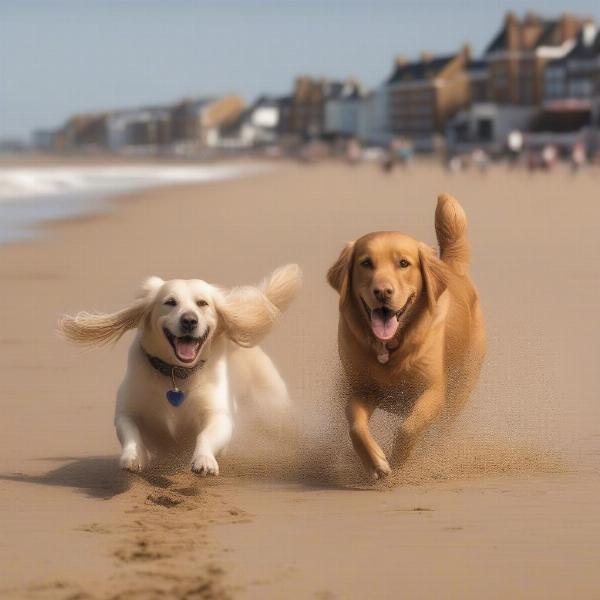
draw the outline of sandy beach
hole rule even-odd
[[[598,172],[534,174],[494,167],[489,174],[448,174],[436,165],[423,163],[385,177],[373,164],[353,167],[332,163],[310,166],[279,163],[271,171],[232,181],[151,189],[114,199],[104,213],[51,224],[40,239],[0,246],[1,309],[0,418],[0,595],[4,598],[52,599],[255,598],[597,598],[600,593],[600,522],[599,343],[600,261]],[[151,472],[138,477],[118,471],[118,444],[112,423],[115,391],[123,374],[130,333],[114,347],[85,352],[62,341],[55,332],[58,316],[84,309],[115,310],[129,301],[138,283],[147,276],[198,278],[225,285],[257,282],[276,266],[297,261],[304,270],[304,290],[264,345],[284,375],[294,402],[298,436],[292,440],[264,440],[241,421],[218,479],[201,479],[189,472]],[[326,284],[324,274],[346,241],[368,231],[398,229],[433,244],[435,197],[444,190],[458,197],[468,214],[473,252],[473,275],[481,293],[489,337],[488,354],[478,389],[450,438],[425,437],[393,485],[371,486],[352,452],[336,391],[337,296]],[[396,418],[383,413],[375,417],[377,436],[388,441]]]

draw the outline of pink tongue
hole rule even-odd
[[[191,360],[195,359],[198,346],[198,341],[192,340],[184,340],[177,337],[175,343],[177,356],[181,359],[186,360]]]
[[[374,310],[372,313],[371,324],[372,330],[376,337],[381,340],[387,340],[392,338],[396,333],[399,324],[394,313],[392,312],[387,313],[387,319],[384,318],[383,313],[379,310]]]

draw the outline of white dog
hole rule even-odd
[[[163,441],[178,442],[191,438],[195,447],[191,470],[202,475],[218,475],[219,468],[216,457],[228,444],[232,433],[232,408],[237,397],[250,396],[267,410],[283,414],[289,403],[286,386],[270,359],[256,344],[269,330],[282,311],[286,309],[299,289],[301,273],[297,265],[288,265],[275,271],[260,289],[248,286],[224,290],[200,280],[163,280],[157,277],[146,279],[131,306],[111,314],[82,313],[61,319],[60,327],[68,339],[87,345],[100,345],[118,339],[129,329],[137,328],[138,332],[130,348],[127,371],[117,395],[115,426],[122,448],[120,464],[123,469],[140,472]]]

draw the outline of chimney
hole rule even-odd
[[[577,35],[580,25],[577,20],[574,16],[568,13],[564,13],[560,18],[559,23],[559,29],[560,41],[563,42],[573,38]]]
[[[539,15],[533,12],[530,11],[526,13],[523,23],[525,25],[531,26],[535,25],[539,25],[541,20]]]
[[[460,51],[460,53],[462,56],[464,60],[465,64],[467,64],[470,62],[472,54],[471,47],[469,43],[465,43],[462,47]]]
[[[520,26],[519,21],[516,15],[512,12],[508,12],[505,18],[506,44],[506,50],[516,50],[520,47],[519,40],[519,34]]]
[[[403,55],[397,55],[394,60],[394,66],[396,67],[400,67],[405,65],[408,64],[408,59]]]
[[[432,61],[434,57],[435,56],[431,53],[425,51],[421,53],[420,58],[421,62],[424,63],[428,63]]]
[[[595,23],[591,22],[587,22],[583,27],[582,34],[582,39],[584,46],[589,48],[594,44],[596,37],[598,33],[598,28]]]

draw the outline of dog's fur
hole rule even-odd
[[[115,415],[116,431],[122,446],[120,466],[131,471],[141,471],[155,452],[170,441],[172,446],[191,439],[194,446],[192,470],[202,475],[218,475],[219,468],[216,457],[229,442],[232,431],[232,410],[235,400],[248,395],[262,407],[262,412],[283,416],[289,403],[286,386],[270,359],[256,345],[291,302],[299,287],[301,274],[297,265],[289,265],[275,271],[260,289],[248,286],[225,290],[200,280],[164,280],[153,276],[144,282],[131,305],[113,314],[82,313],[61,319],[60,328],[68,339],[91,346],[118,340],[127,330],[137,328],[137,334],[130,348],[127,371],[118,392]],[[152,367],[147,355],[157,357],[169,365],[190,368],[206,361],[186,379],[177,379],[176,384],[186,395],[183,405],[173,408],[166,399],[166,391],[172,388],[172,380]],[[175,350],[179,339],[186,340],[192,337],[195,357],[182,356]],[[189,326],[196,321],[193,331],[185,330],[185,318]]]
[[[369,419],[377,406],[398,412],[405,416],[394,440],[391,462],[395,467],[406,459],[416,439],[442,411],[449,415],[454,414],[464,404],[476,382],[485,350],[485,332],[477,291],[469,275],[469,247],[466,235],[466,216],[458,201],[447,195],[440,195],[434,219],[441,257],[424,244],[408,236],[395,232],[370,233],[346,245],[327,275],[328,283],[340,293],[338,339],[340,356],[349,388],[347,414],[353,446],[369,473],[377,479],[390,473],[390,463],[368,429]]]

